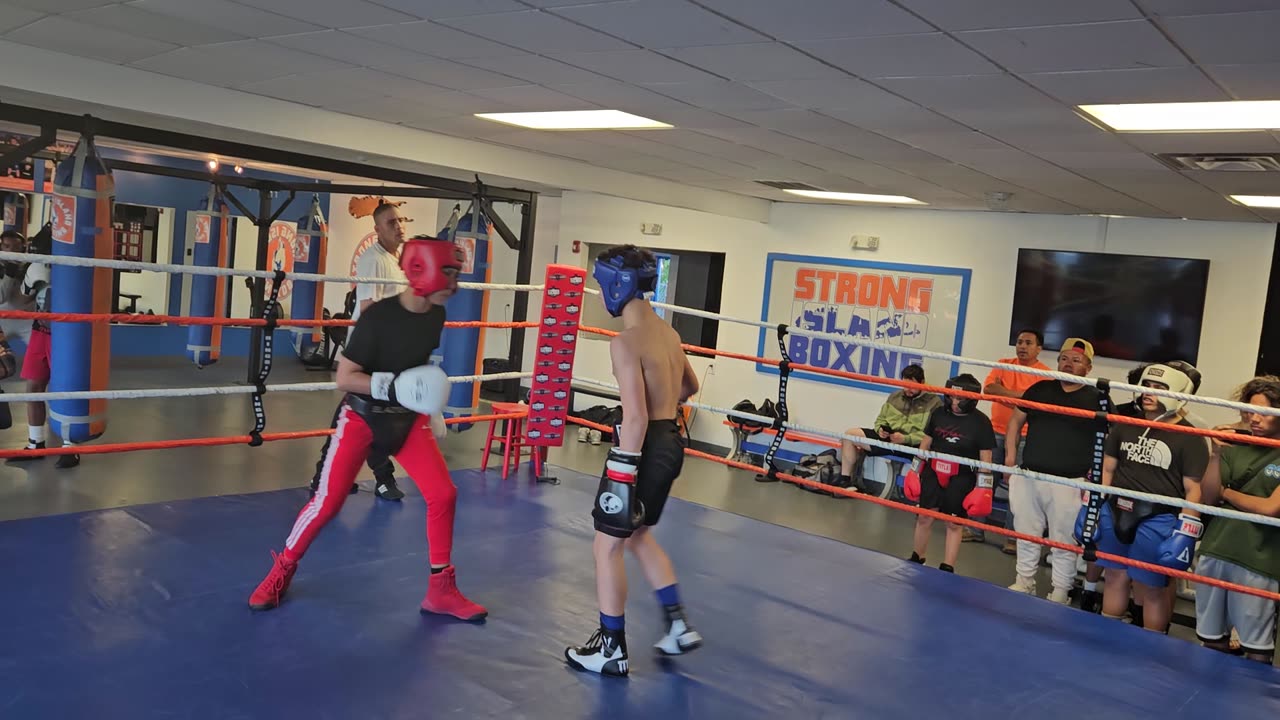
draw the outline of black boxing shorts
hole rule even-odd
[[[419,416],[416,412],[395,404],[376,400],[355,394],[348,394],[344,399],[345,403],[365,421],[372,433],[371,449],[380,455],[393,456],[399,452]]]
[[[685,456],[684,451],[687,444],[675,419],[651,420],[648,425],[637,474],[636,487],[636,498],[643,502],[645,510],[644,525],[653,526],[659,522],[664,506],[675,481],[682,469]]]

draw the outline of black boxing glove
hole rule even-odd
[[[16,357],[12,351],[7,340],[0,338],[0,380],[8,378],[16,374],[18,370]]]
[[[20,278],[24,277],[26,268],[22,263],[12,262],[3,262],[4,270],[4,276],[12,278]]]
[[[592,513],[596,529],[614,537],[627,538],[643,524],[645,511],[642,502],[635,497],[635,487],[641,455],[616,448],[610,449],[597,492]]]

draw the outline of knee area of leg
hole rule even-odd
[[[437,483],[429,484],[424,488],[424,499],[429,506],[445,504],[450,506],[456,503],[457,491],[456,487],[450,482]]]

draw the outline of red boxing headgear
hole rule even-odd
[[[461,250],[453,241],[422,237],[417,237],[403,243],[400,259],[400,266],[416,295],[425,297],[449,288],[450,278],[443,272],[449,267],[461,272],[464,257]]]

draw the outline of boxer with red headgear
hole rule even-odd
[[[317,491],[301,511],[281,553],[274,554],[273,568],[251,595],[248,605],[257,611],[277,607],[286,591],[299,561],[322,528],[342,507],[360,467],[372,450],[394,456],[417,484],[427,505],[427,533],[431,571],[429,586],[420,611],[445,614],[466,620],[482,620],[488,611],[465,597],[456,586],[454,567],[450,563],[457,492],[436,441],[444,436],[442,413],[450,383],[441,369],[428,361],[439,344],[445,320],[444,304],[457,288],[456,277],[463,263],[452,241],[415,238],[405,244],[401,262],[410,286],[397,295],[374,302],[359,317],[338,363],[337,386],[345,392]]]

